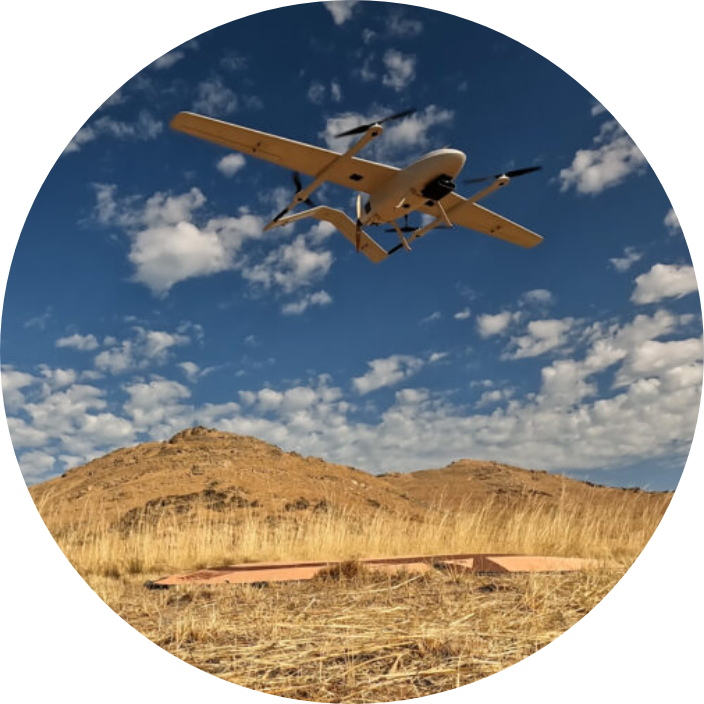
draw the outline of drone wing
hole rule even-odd
[[[171,127],[176,130],[278,165],[282,167],[314,177],[340,155],[333,151],[188,112],[180,112],[172,120]],[[325,180],[362,192],[371,193],[398,171],[394,167],[353,157],[332,168],[325,176]]]
[[[449,218],[454,224],[492,236],[526,248],[532,248],[544,240],[541,236],[473,202],[467,200],[453,192],[443,199],[442,203]],[[428,206],[423,205],[421,210],[436,217],[442,217],[438,205]]]

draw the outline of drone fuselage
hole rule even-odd
[[[371,194],[362,208],[360,219],[362,225],[373,225],[391,222],[406,214],[410,213],[424,205],[432,205],[454,190],[454,178],[461,172],[466,160],[465,154],[458,150],[446,148],[430,152],[409,166],[399,171],[380,188]]]

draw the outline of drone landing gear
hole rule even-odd
[[[392,228],[387,228],[386,232],[396,232],[400,241],[400,246],[393,248],[393,251],[397,251],[401,246],[409,252],[411,251],[409,243],[404,233],[412,233],[416,229],[408,225],[408,214],[404,214],[404,223],[403,228],[399,226],[396,221],[391,221]]]
[[[392,224],[398,235],[401,245],[406,251],[411,252],[411,248],[405,236],[404,235],[402,230],[395,221]]]

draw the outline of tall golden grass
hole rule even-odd
[[[557,504],[544,504],[539,499],[510,503],[499,498],[452,513],[436,506],[423,521],[414,516],[381,512],[361,516],[344,510],[269,517],[249,508],[220,512],[197,508],[185,515],[165,514],[154,520],[139,522],[127,530],[101,520],[99,508],[75,525],[63,525],[47,505],[38,507],[63,552],[81,573],[109,575],[166,573],[247,561],[262,561],[318,559],[342,560],[389,555],[489,552],[558,555],[632,561],[647,543],[669,503],[670,495],[655,496],[636,492],[622,492],[608,502],[593,500],[582,492],[578,497],[562,496]]]

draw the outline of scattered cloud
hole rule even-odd
[[[372,64],[374,60],[375,56],[373,53],[367,55],[361,66],[359,70],[359,75],[363,82],[370,82],[377,79],[377,74],[372,68]]]
[[[403,13],[399,11],[392,11],[389,16],[387,22],[387,31],[391,36],[403,38],[413,38],[418,36],[423,30],[423,22],[405,17]]]
[[[38,450],[31,450],[26,452],[21,453],[18,458],[25,480],[29,483],[34,483],[50,476],[53,472],[55,462],[55,458],[51,455],[45,452]]]
[[[384,135],[385,147],[386,151],[405,151],[414,145],[416,149],[425,150],[431,146],[429,135],[431,128],[452,123],[454,116],[454,112],[434,105],[429,105],[425,109],[415,113],[399,121],[395,121],[386,128]]]
[[[419,156],[434,145],[430,135],[434,128],[452,124],[455,112],[433,105],[397,121],[390,122],[385,127],[383,137],[370,145],[369,152],[374,159],[389,162],[401,159],[404,163]],[[336,135],[358,125],[367,123],[393,113],[394,109],[386,106],[374,105],[365,113],[347,112],[340,113],[327,119],[325,130],[319,133],[319,137],[325,141],[329,149],[339,150],[346,149],[351,143],[353,138],[336,138]]]
[[[179,367],[183,372],[186,376],[189,382],[193,383],[198,379],[201,374],[201,369],[199,365],[191,361],[186,361],[178,364]]]
[[[381,388],[395,385],[400,382],[409,378],[418,372],[424,366],[424,361],[420,358],[407,355],[392,355],[388,357],[376,359],[367,363],[370,369],[365,375],[352,379],[352,385],[357,394],[364,395]]]
[[[495,389],[483,392],[475,405],[475,408],[479,409],[487,406],[499,404],[509,400],[513,397],[515,390],[512,388],[505,388],[501,389]]]
[[[286,448],[375,471],[408,470],[441,465],[459,457],[494,458],[519,465],[561,470],[616,467],[687,452],[699,409],[702,373],[702,340],[682,335],[691,326],[691,315],[676,315],[663,309],[622,322],[598,321],[582,329],[583,351],[542,366],[538,391],[519,396],[514,386],[485,379],[474,384],[482,394],[469,405],[453,405],[449,395],[407,385],[425,365],[440,359],[441,352],[422,357],[398,354],[370,361],[366,373],[351,380],[351,392],[361,397],[380,389],[403,385],[375,419],[358,420],[357,409],[327,374],[288,387],[241,390],[238,403],[194,405],[187,386],[163,377],[131,380],[121,388],[128,395],[120,414],[110,407],[106,391],[77,381],[57,390],[46,381],[61,377],[57,370],[45,369],[40,376],[4,368],[3,387],[20,392],[23,402],[10,414],[10,429],[27,479],[40,478],[138,438],[164,439],[180,428],[199,422],[238,433],[253,434]],[[542,331],[528,328],[537,343],[560,336],[569,325],[547,325]],[[182,373],[196,375],[201,370],[181,363]],[[59,460],[49,464],[37,452]]]
[[[619,272],[622,273],[630,269],[633,264],[637,262],[642,258],[643,254],[633,247],[626,247],[623,252],[623,256],[621,257],[610,258],[609,261],[614,268]]]
[[[452,317],[456,320],[468,320],[471,316],[471,309],[467,307],[462,310],[455,313]]]
[[[659,378],[676,369],[681,370],[694,368],[701,363],[704,349],[701,338],[689,338],[691,339],[677,340],[664,342],[659,340],[647,340],[630,352],[625,362],[618,371],[614,383],[614,387],[622,387],[641,379]]]
[[[342,98],[342,92],[340,84],[336,80],[331,81],[329,88],[319,80],[314,80],[310,85],[307,94],[309,101],[316,105],[322,105],[327,99],[329,93],[329,98],[334,102],[340,102]]]
[[[680,223],[674,210],[671,208],[667,213],[664,219],[664,223],[667,228],[670,235],[674,235],[681,231]]]
[[[235,52],[229,52],[220,59],[220,64],[222,68],[230,72],[236,72],[245,69],[248,64],[247,58]]]
[[[134,122],[118,121],[107,115],[100,117],[81,128],[64,150],[64,154],[78,152],[84,145],[101,137],[109,137],[120,140],[146,141],[156,139],[163,131],[163,123],[153,117],[149,110],[142,110]]]
[[[20,407],[25,403],[25,398],[22,389],[30,386],[37,380],[34,376],[24,372],[18,371],[11,367],[7,366],[2,367],[1,377],[3,398],[6,409],[11,409]]]
[[[477,330],[482,338],[487,338],[493,336],[506,334],[510,326],[514,321],[518,320],[519,314],[509,311],[504,311],[497,314],[483,314],[477,317]]]
[[[667,298],[679,298],[697,291],[697,283],[693,267],[688,265],[674,265],[656,264],[646,273],[642,274],[635,279],[636,287],[631,297],[632,302],[639,304],[655,303]]]
[[[173,348],[190,344],[191,340],[187,335],[157,330],[150,330],[139,326],[134,328],[132,337],[119,341],[115,339],[109,341],[104,349],[95,356],[94,365],[100,371],[112,374],[122,374],[140,369],[145,369],[151,366],[165,364],[169,359]]]
[[[151,65],[151,67],[157,70],[162,70],[170,68],[185,57],[185,51],[177,49],[167,53],[154,61]]]
[[[428,362],[432,364],[441,361],[449,356],[449,353],[445,352],[432,352],[428,358]]]
[[[590,110],[591,116],[595,117],[602,114],[606,112],[606,110],[603,105],[599,101],[595,101],[592,106]]]
[[[343,24],[351,18],[353,13],[353,9],[359,0],[337,0],[329,2],[322,3],[331,14],[334,22],[338,26]]]
[[[158,192],[145,200],[131,197],[118,199],[115,185],[101,184],[96,187],[95,219],[101,224],[122,226],[131,241],[128,258],[134,267],[133,281],[145,284],[157,298],[165,298],[173,286],[186,279],[207,276],[227,271],[236,271],[257,291],[271,291],[277,294],[290,295],[312,286],[326,276],[334,260],[332,253],[323,246],[334,229],[327,223],[317,223],[306,232],[268,251],[243,251],[246,244],[262,240],[265,218],[242,209],[238,216],[214,216],[201,223],[196,220],[207,200],[198,187],[177,195]],[[307,299],[307,305],[324,305],[325,296],[321,294]],[[303,305],[300,299],[285,310],[290,313]]]
[[[572,330],[576,322],[574,318],[565,318],[563,319],[555,319],[533,320],[527,324],[525,334],[512,337],[505,355],[506,359],[519,359],[539,356],[545,353],[565,346],[569,341],[569,334]]]
[[[322,105],[325,100],[326,88],[324,84],[319,81],[313,81],[310,86],[307,92],[307,96],[310,101],[314,104],[318,105]]]
[[[399,51],[394,49],[388,49],[383,56],[383,61],[386,71],[382,77],[382,83],[398,92],[403,90],[415,79],[417,58],[411,54],[405,55]]]
[[[97,339],[94,334],[82,335],[77,333],[69,336],[63,337],[56,340],[56,347],[63,348],[72,348],[81,351],[91,351],[96,349],[100,346]]]
[[[298,300],[287,303],[282,308],[283,315],[299,315],[305,312],[309,307],[316,306],[326,306],[331,304],[333,299],[326,291],[322,290],[315,292],[306,294]]]
[[[23,327],[27,329],[35,328],[39,330],[44,330],[52,314],[52,309],[50,305],[41,315],[35,316],[30,318],[24,322]]]
[[[152,432],[161,425],[170,429],[178,418],[184,416],[183,401],[189,398],[191,394],[187,387],[177,382],[158,377],[148,382],[140,382],[127,385],[123,388],[129,396],[129,400],[124,404],[124,409],[136,427]]]
[[[442,318],[442,313],[439,311],[434,311],[434,312],[423,318],[418,323],[422,325],[425,325],[436,322]]]
[[[127,99],[122,89],[118,89],[106,100],[102,104],[99,109],[102,110],[124,103]]]
[[[594,149],[578,149],[570,166],[560,171],[559,178],[561,192],[565,192],[574,187],[578,193],[595,195],[607,189],[619,185],[631,174],[644,173],[646,162],[645,157],[617,121],[611,120],[602,124],[600,132],[594,139]]]
[[[205,80],[199,83],[196,89],[197,97],[193,104],[193,110],[214,117],[220,117],[229,115],[237,111],[239,106],[238,96],[232,89],[225,85],[222,79],[216,76]]]
[[[328,272],[333,262],[333,257],[331,251],[312,248],[306,235],[299,235],[290,243],[283,244],[271,252],[260,262],[255,265],[242,269],[242,274],[248,281],[266,290],[277,289],[289,294],[309,286],[323,278]]]
[[[365,28],[362,32],[362,39],[365,44],[370,44],[378,34],[375,31],[369,28]]]
[[[232,153],[224,156],[218,161],[216,167],[222,174],[228,178],[232,177],[245,166],[246,161],[244,155],[237,153]]]
[[[519,299],[519,305],[529,305],[548,306],[554,304],[554,296],[549,290],[543,289],[535,289],[524,292]]]

